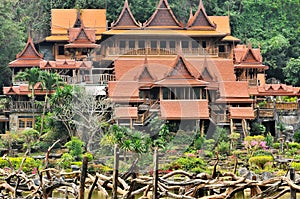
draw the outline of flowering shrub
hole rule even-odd
[[[259,136],[247,136],[244,140],[243,144],[245,148],[247,150],[248,156],[249,154],[252,158],[254,152],[260,149],[262,149],[266,150],[268,147],[266,141],[264,141],[265,137],[261,135],[257,135]]]
[[[272,156],[254,156],[256,157],[251,157],[249,160],[249,162],[250,164],[258,166],[260,169],[264,169],[266,163],[270,163],[274,161],[272,160],[274,160]]]

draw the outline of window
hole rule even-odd
[[[166,41],[160,41],[160,48],[166,48]]]
[[[126,46],[126,42],[124,40],[120,40],[122,41],[119,41],[119,48],[125,48]]]
[[[202,48],[206,48],[207,46],[207,45],[206,41],[202,41]]]
[[[220,45],[219,48],[219,52],[225,52],[225,46],[224,45]]]
[[[170,41],[169,44],[170,48],[176,48],[175,45],[176,47],[175,42],[176,41]]]
[[[182,48],[189,48],[189,42],[187,41],[183,41],[181,42]]]
[[[156,49],[157,47],[157,41],[152,41],[150,42],[151,46],[151,49]]]
[[[58,55],[64,55],[65,50],[64,47],[65,46],[58,46]]]
[[[32,116],[19,116],[18,119],[18,128],[21,129],[28,128],[32,128],[34,124],[34,121]]]
[[[192,48],[198,48],[199,46],[198,42],[196,41],[192,41]]]
[[[138,48],[142,48],[141,49],[145,48],[145,41],[144,40],[140,40],[138,43]]]
[[[133,40],[129,40],[129,48],[135,48],[135,41]]]

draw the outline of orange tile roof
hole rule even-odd
[[[229,34],[231,34],[230,21],[229,16],[208,16],[208,18],[212,23],[216,24],[216,29],[217,31]]]
[[[135,101],[139,99],[139,86],[138,82],[134,81],[122,81],[120,82],[112,81],[108,83],[108,94],[109,98],[113,101],[122,101],[126,102]]]
[[[209,119],[208,101],[206,100],[162,100],[161,102],[160,100],[161,118],[164,119],[171,120],[175,120],[204,119]]]
[[[203,5],[202,0],[200,0],[200,2],[197,10],[194,16],[190,18],[188,22],[187,23],[186,28],[191,29],[208,30],[216,30],[216,24],[213,24],[209,18],[208,17],[206,13],[205,9]]]
[[[92,61],[84,61],[66,60],[68,59],[60,60],[59,59],[55,61],[44,61],[46,60],[41,61],[39,66],[40,66],[41,69],[77,69],[81,68],[83,69],[88,68],[92,68]]]
[[[160,0],[156,9],[152,16],[143,24],[143,28],[160,28],[179,29],[183,29],[183,25],[179,23],[172,11],[169,5],[167,0]]]
[[[42,60],[43,56],[40,52],[39,54],[36,49],[30,36],[29,34],[28,39],[26,45],[23,50],[23,51],[17,54],[16,56],[16,60],[13,61],[9,63],[9,67],[26,67],[31,66],[31,67],[35,66],[39,66],[39,62]]]
[[[241,40],[233,36],[229,35],[225,36],[222,40],[223,41],[227,41],[240,42]]]
[[[229,118],[234,119],[255,119],[254,112],[253,108],[251,107],[229,107]]]
[[[119,119],[137,119],[138,117],[137,107],[116,107],[114,111],[115,115],[116,118]]]
[[[234,58],[235,64],[239,64],[244,62],[253,63],[262,63],[262,56],[260,50],[261,49],[253,49],[250,43],[249,44],[247,48],[246,45],[239,45],[235,48],[234,49]]]
[[[265,84],[265,85],[254,87],[254,86],[249,88],[249,92],[251,95],[258,96],[300,96],[299,89],[299,87],[294,87],[290,85],[282,84]]]
[[[68,28],[73,27],[73,26],[77,18],[77,9],[52,9],[51,12],[52,16],[51,21],[51,34],[53,35],[57,34],[58,35],[67,35]],[[96,34],[98,35],[105,31],[106,29],[106,10],[104,9],[81,9],[80,12],[81,12],[82,20],[86,28],[92,28],[96,29]]]
[[[140,28],[141,26],[141,24],[137,23],[132,13],[128,4],[128,0],[125,0],[125,2],[122,10],[116,22],[113,22],[111,25],[111,29],[131,29]]]
[[[32,90],[28,88],[28,84],[22,84],[20,85],[16,85],[8,87],[3,87],[3,93],[6,95],[28,95],[32,93]],[[41,83],[37,83],[34,87],[35,93],[35,95],[46,95],[46,90],[42,88]],[[49,92],[51,93],[50,94],[55,92],[54,90]]]
[[[248,86],[248,82],[244,81],[228,81],[226,82],[220,82],[219,86],[220,96],[224,98],[249,98]]]

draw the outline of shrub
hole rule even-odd
[[[64,153],[60,159],[59,163],[58,161],[59,166],[66,169],[66,168],[70,168],[71,164],[74,159],[74,158],[71,154],[67,153]]]
[[[173,170],[174,169],[182,169],[186,171],[191,171],[196,168],[198,168],[195,170],[202,172],[200,171],[205,171],[205,164],[203,160],[203,159],[191,156],[187,157],[183,157],[179,158],[171,164],[169,169]]]
[[[300,171],[300,162],[292,162],[291,165],[291,167],[295,168],[295,170]]]
[[[273,143],[272,146],[273,148],[278,149],[280,148],[280,143],[276,142],[277,143]]]
[[[273,155],[270,151],[264,150],[260,149],[262,150],[258,150],[253,153],[253,156],[273,156]]]
[[[27,157],[23,165],[23,171],[26,173],[34,171],[37,168],[41,167],[42,164],[40,160],[34,160],[33,158]],[[9,157],[9,159],[12,163],[14,167],[14,169],[19,169],[21,163],[23,159],[23,157]],[[7,161],[2,159],[0,159],[0,168],[10,167]]]
[[[221,154],[225,154],[229,152],[230,144],[229,142],[221,141],[218,145],[216,150]]]
[[[273,162],[274,159],[273,156],[270,156],[265,155],[261,156],[255,156],[250,158],[249,161],[250,164],[258,166],[260,169],[264,169],[265,164],[269,162]]]
[[[86,156],[87,156],[88,160],[88,162],[91,162],[94,158],[92,154],[88,152],[83,155]]]
[[[300,131],[296,131],[294,134],[294,138],[295,142],[296,142],[300,143]]]
[[[65,145],[69,150],[70,151],[70,155],[72,155],[74,157],[78,157],[80,159],[82,158],[82,154],[83,150],[82,147],[84,143],[77,137],[73,137],[72,136],[71,141],[67,142]]]
[[[300,144],[296,142],[290,142],[292,143],[288,143],[288,147],[291,148],[293,148],[300,149]]]

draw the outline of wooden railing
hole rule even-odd
[[[227,114],[218,114],[214,112],[211,112],[211,117],[212,119],[216,124],[221,123],[228,123],[230,122],[229,117],[229,115]]]
[[[34,103],[34,104],[30,101],[14,101],[10,103],[10,111],[26,112],[30,112],[35,111],[33,112],[38,112],[42,111],[43,107],[42,105]]]
[[[290,102],[274,102],[276,103],[270,102],[268,102],[264,104],[259,106],[260,109],[268,109],[285,110],[297,110],[299,109],[299,105],[298,103]]]
[[[110,81],[115,81],[115,75],[109,74],[98,74],[96,75],[85,75],[85,82],[88,84],[93,84],[108,85],[106,84]]]
[[[274,116],[274,110],[272,109],[267,110],[269,109],[259,109],[258,112],[258,116],[260,117],[269,118],[273,118]]]
[[[178,49],[174,48],[162,48],[158,49],[146,48],[136,49],[138,48],[124,48],[112,47],[108,47],[106,52],[108,56],[112,56],[131,55],[174,55],[177,53]],[[187,56],[196,56],[205,55],[218,56],[218,49],[216,48],[209,48],[205,49],[201,48],[182,48],[181,50],[184,55]]]

